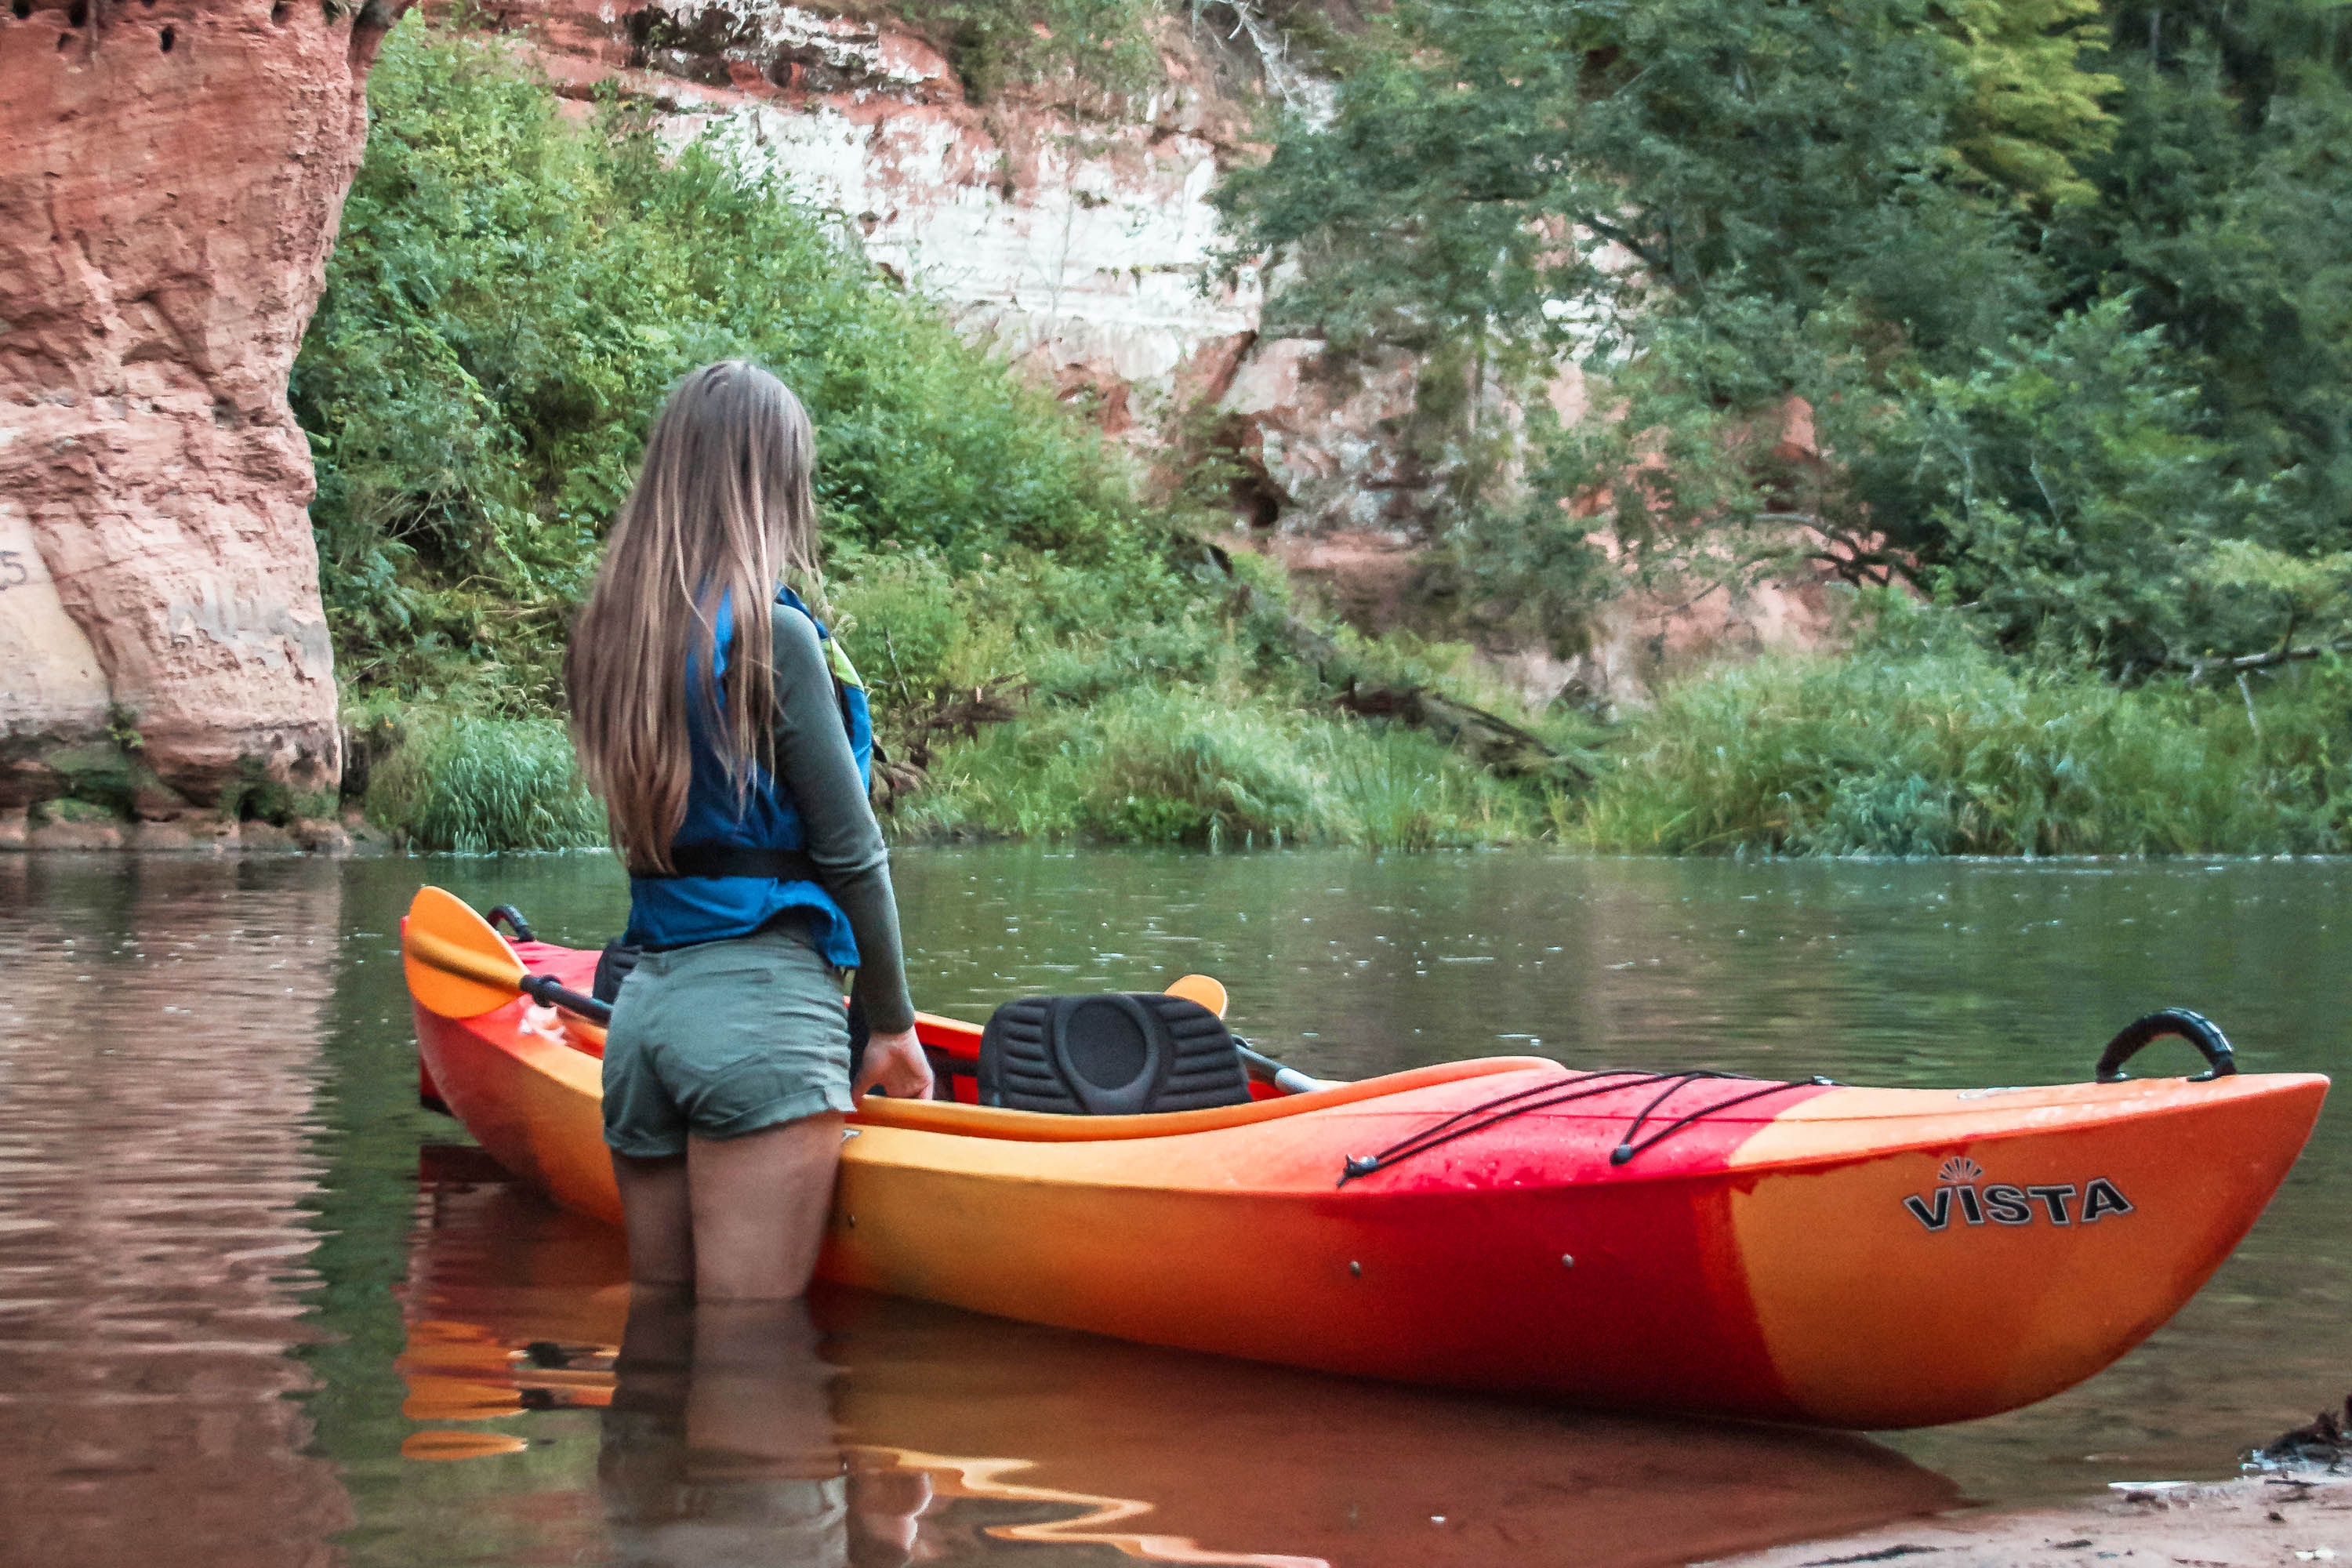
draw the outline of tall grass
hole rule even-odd
[[[1524,839],[1541,828],[1541,811],[1530,794],[1493,779],[1423,736],[1304,711],[1232,687],[1181,685],[1132,688],[1088,704],[1049,704],[1021,722],[998,726],[946,751],[933,769],[933,785],[898,815],[901,836],[1074,837],[1117,842],[1186,843],[1225,847],[1324,842],[1409,849]]]
[[[971,741],[948,745],[934,766],[932,786],[902,806],[887,826],[893,838],[1047,837],[1112,843],[1180,843],[1233,848],[1318,843],[1411,850],[1530,839],[1544,831],[1542,805],[1532,793],[1492,778],[1421,734],[1308,712],[1244,688],[1182,685],[1135,688],[1088,704],[1046,703],[1026,719],[986,728]],[[415,850],[475,852],[597,847],[606,842],[603,815],[581,785],[564,730],[555,721],[410,711],[404,734],[374,769],[365,804],[370,816]]]
[[[1776,658],[1710,672],[1672,689],[1628,736],[1618,763],[1586,799],[1557,807],[1553,826],[1564,840],[1600,849],[1673,853],[1748,850],[1811,855],[2278,853],[2339,850],[2348,842],[2343,801],[2352,679],[2343,668],[2303,668],[2256,688],[2118,687],[2094,677],[2023,668],[1915,616],[1840,657]]]
[[[2119,689],[2098,679],[2022,670],[1967,646],[1769,659],[1709,672],[1675,688],[1617,738],[1614,764],[1584,796],[1549,795],[1490,775],[1423,734],[1307,709],[1283,691],[1249,686],[1228,669],[1206,681],[1145,681],[1074,700],[1040,699],[1026,716],[939,748],[929,787],[905,801],[887,826],[893,838],[1039,837],[1237,848],[1316,843],[1406,850],[1550,839],[1599,851],[1886,856],[2336,852],[2352,847],[2346,802],[2352,797],[2352,668],[2305,668],[2258,689]],[[415,848],[470,851],[576,847],[604,843],[604,821],[579,784],[563,731],[554,721],[427,713],[374,770],[367,809]],[[1088,670],[1133,654],[1113,647],[1070,667]]]
[[[434,713],[411,713],[405,734],[372,776],[365,806],[370,816],[413,849],[468,853],[593,847],[607,842],[604,814],[582,784],[564,727],[554,720]]]

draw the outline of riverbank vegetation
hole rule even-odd
[[[2256,694],[2251,684],[2116,683],[2094,672],[2068,671],[2000,657],[1958,615],[1882,595],[1864,605],[1852,647],[1837,656],[1769,657],[1681,683],[1624,733],[1612,768],[1586,797],[1559,804],[1554,825],[1563,841],[1608,851],[1893,856],[2341,852],[2348,847],[2347,718],[2352,711],[2352,667],[2335,659]]]
[[[370,83],[375,124],[292,391],[320,472],[313,520],[367,810],[419,847],[561,847],[602,842],[601,820],[572,774],[553,674],[564,628],[662,391],[691,364],[735,353],[771,364],[807,399],[821,430],[830,613],[875,690],[893,834],[1418,847],[1545,841],[1604,851],[1869,854],[2276,852],[2343,848],[2352,714],[2352,322],[2333,278],[2352,241],[2344,39],[2279,1],[2161,16],[2081,0],[1877,1],[1832,13],[1744,0],[1675,0],[1633,12],[1495,0],[1475,6],[1412,5],[1318,47],[1343,74],[1334,114],[1281,125],[1270,163],[1230,183],[1236,233],[1298,258],[1269,320],[1348,346],[1416,346],[1473,389],[1423,388],[1457,486],[1454,565],[1492,613],[1570,650],[1612,584],[1704,558],[1755,564],[1818,546],[1863,584],[1841,651],[1691,672],[1644,712],[1529,711],[1458,645],[1363,637],[1319,621],[1266,562],[1211,547],[1221,476],[1148,500],[1102,439],[863,260],[854,236],[718,142],[675,145],[618,100],[580,120],[498,41],[411,16],[394,34]],[[1510,764],[1391,717],[1425,690],[1514,731],[1540,765]],[[1035,71],[1019,5],[961,5],[966,73]],[[1576,355],[1608,416],[1561,429],[1532,388]],[[1753,438],[1795,396],[1811,405],[1816,450]],[[1052,2],[1131,41],[1141,0]],[[1591,534],[1606,530],[1629,564],[1601,569]],[[1499,397],[1531,415],[1480,422]]]

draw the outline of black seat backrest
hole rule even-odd
[[[1234,1042],[1218,1016],[1189,999],[1156,994],[1103,994],[1089,995],[1024,998],[998,1006],[985,1028],[979,1053],[978,1081],[981,1104],[1012,1109],[1073,1114],[1136,1114],[1247,1103],[1251,1097],[1246,1074]]]

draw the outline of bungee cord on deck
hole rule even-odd
[[[1636,1113],[1610,1157],[1612,1165],[1622,1165],[1690,1125],[1727,1109],[1796,1088],[1831,1085],[1832,1080],[1818,1076],[1804,1082],[1756,1079],[1745,1075],[1700,1068],[1671,1073],[1622,1069],[1600,1069],[1517,1089],[1454,1113],[1374,1154],[1347,1157],[1338,1185],[1398,1164],[1411,1158],[1535,1110],[1656,1084],[1666,1086]],[[1675,1094],[1703,1079],[1759,1084],[1757,1089],[1695,1109],[1637,1142],[1636,1139],[1654,1113]]]

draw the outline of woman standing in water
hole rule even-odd
[[[623,1206],[633,1283],[692,1289],[702,1300],[786,1300],[805,1290],[823,1235],[846,1114],[870,1086],[906,1097],[929,1093],[931,1077],[914,1032],[886,851],[866,793],[871,734],[862,689],[837,646],[782,579],[815,580],[813,427],[796,397],[775,377],[744,362],[724,362],[693,372],[675,389],[652,428],[636,485],[619,513],[601,571],[573,628],[563,668],[575,746],[632,878],[627,942],[644,953],[616,1000],[604,1061],[604,1119]],[[873,1033],[853,1088],[843,997],[844,972],[852,970]]]

